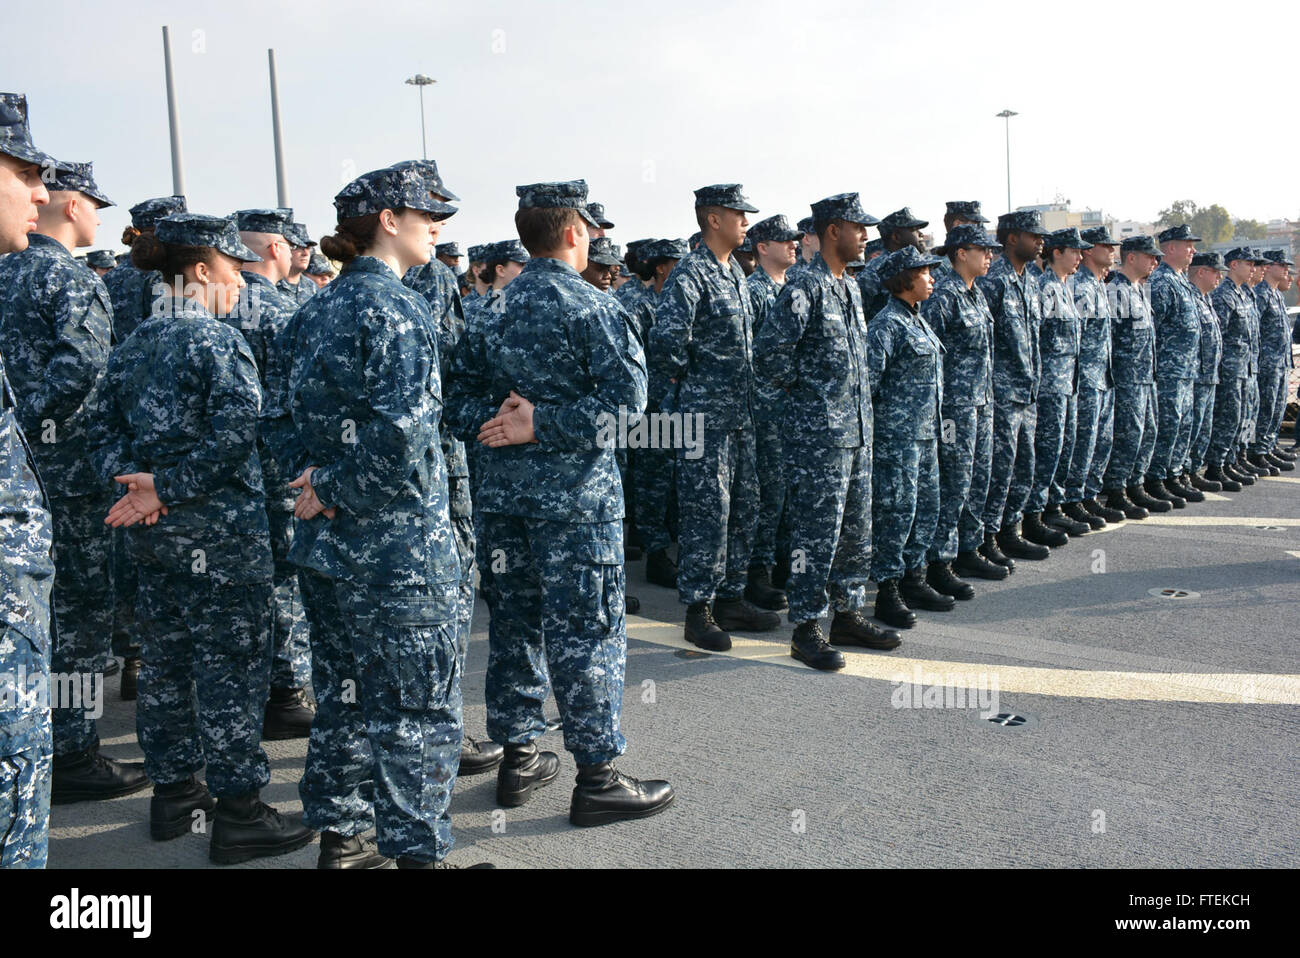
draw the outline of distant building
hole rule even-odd
[[[1045,229],[1051,231],[1069,228],[1087,229],[1113,222],[1102,211],[1087,209],[1080,211],[1070,211],[1068,201],[1043,204],[1022,206],[1017,209],[1036,211],[1041,214]]]
[[[1147,235],[1155,235],[1157,231],[1153,223],[1136,221],[1116,221],[1111,228],[1112,235],[1119,240],[1134,236]]]

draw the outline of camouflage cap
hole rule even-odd
[[[810,234],[814,232],[814,221],[811,215],[800,220],[795,226],[801,235]]]
[[[858,269],[865,268],[866,262],[862,259],[856,259],[845,264],[845,269]]]
[[[678,260],[686,258],[690,252],[686,242],[680,239],[662,239],[653,242],[642,249],[639,256],[642,261],[649,263],[665,259]]]
[[[516,186],[516,193],[519,198],[519,210],[539,208],[571,208],[577,210],[588,225],[600,228],[600,223],[587,210],[587,185],[584,179],[579,180],[537,183]]]
[[[32,142],[28,120],[28,108],[25,94],[0,93],[0,152],[26,162],[38,164],[42,166],[51,166],[55,164],[54,159],[36,148]]]
[[[121,265],[130,262],[131,256],[130,251],[116,254],[115,259],[117,265]]]
[[[694,249],[698,246],[702,239],[702,231],[696,230],[689,238],[687,242],[690,250]]]
[[[1083,240],[1077,228],[1072,227],[1056,230],[1049,233],[1044,242],[1044,250],[1059,249],[1072,249],[1083,250],[1091,248],[1093,244]]]
[[[1152,237],[1145,235],[1126,237],[1121,244],[1121,255],[1134,252],[1160,257],[1162,253]]]
[[[1277,265],[1293,266],[1296,265],[1294,261],[1288,258],[1286,253],[1282,248],[1264,251],[1263,256],[1270,264]]]
[[[958,225],[948,232],[942,245],[931,251],[936,254],[945,255],[952,250],[972,247],[986,249],[1001,249],[1001,244],[980,225],[972,223]]]
[[[335,269],[330,262],[323,254],[313,251],[311,255],[305,272],[309,275],[317,276],[322,275],[331,275],[335,273]]]
[[[112,269],[116,264],[116,257],[111,251],[103,250],[96,250],[88,253],[85,258],[87,266],[98,268],[103,268]]]
[[[435,247],[435,255],[439,257],[446,256],[459,259],[462,255],[458,242],[439,243]]]
[[[530,257],[519,239],[509,239],[485,245],[483,249],[483,262],[510,262],[527,263]]]
[[[753,255],[755,252],[753,242],[749,236],[747,235],[744,241],[736,248],[736,252],[749,254]]]
[[[472,245],[468,247],[467,257],[471,263],[480,263],[484,261],[484,252],[486,248],[486,244]]]
[[[851,192],[832,195],[811,204],[812,216],[814,227],[818,224],[831,222],[838,219],[853,223],[869,226],[881,224],[880,220],[862,210],[858,193]]]
[[[864,258],[870,259],[876,253],[883,252],[883,240],[877,238],[867,242],[864,248],[863,253]]]
[[[280,235],[289,240],[289,231],[292,224],[290,217],[291,213],[283,209],[260,208],[254,209],[238,210],[233,216],[239,231]]]
[[[981,213],[981,205],[979,201],[946,201],[946,213],[955,217],[967,220],[976,224],[986,224],[991,221]]]
[[[1044,237],[1048,236],[1048,231],[1044,228],[1040,212],[1036,210],[1019,210],[999,215],[997,226],[998,230],[1006,230],[1010,232],[1025,232]]]
[[[344,187],[334,198],[334,205],[340,220],[364,216],[386,210],[415,209],[431,213],[435,219],[445,219],[457,211],[456,207],[432,198],[422,175],[415,169],[398,170],[387,168],[368,172],[358,177]]]
[[[157,223],[155,230],[156,239],[163,244],[180,246],[209,247],[244,262],[259,262],[262,258],[242,244],[235,221],[230,218],[186,212],[168,216]]]
[[[141,231],[155,227],[164,217],[188,211],[184,196],[174,195],[145,200],[130,208],[133,228]]]
[[[939,257],[920,253],[914,246],[908,245],[887,254],[884,261],[878,270],[877,275],[882,282],[907,270],[931,267],[943,261]]]
[[[694,190],[696,208],[714,206],[744,212],[758,212],[758,209],[750,204],[743,193],[741,184],[715,184]]]
[[[94,200],[100,208],[116,206],[100,189],[93,178],[93,163],[60,162],[56,162],[54,179],[46,184],[50,191],[61,191],[80,192]]]
[[[608,219],[603,204],[596,202],[587,202],[587,210],[591,217],[596,220],[599,228],[606,229],[611,229],[615,228],[615,224]]]
[[[747,240],[754,243],[767,242],[783,243],[798,240],[802,234],[799,230],[791,227],[784,215],[778,214],[761,220],[747,230]]]
[[[588,262],[607,266],[622,265],[623,259],[619,245],[607,238],[602,237],[591,240],[589,247]]]
[[[1256,265],[1268,265],[1271,261],[1261,251],[1253,249],[1251,250],[1252,258],[1252,263]]]
[[[1194,255],[1191,263],[1191,267],[1206,267],[1221,272],[1227,271],[1227,266],[1222,255],[1216,252],[1199,252]]]
[[[626,251],[628,256],[635,258],[640,258],[644,249],[659,241],[653,238],[642,238],[630,241],[626,245]]]
[[[619,277],[631,279],[632,275],[625,264],[620,264],[618,273]]]
[[[1120,245],[1120,241],[1111,236],[1108,230],[1105,226],[1100,226],[1081,231],[1081,235],[1084,240],[1093,245],[1117,246]]]
[[[905,207],[889,214],[878,222],[882,232],[887,232],[895,230],[914,229],[920,229],[928,225],[928,221],[922,220],[914,216],[909,208]]]
[[[287,239],[293,247],[301,249],[313,247],[318,244],[311,239],[305,223],[291,222],[289,226],[289,232],[285,234]]]
[[[1172,241],[1184,241],[1201,242],[1201,237],[1194,235],[1190,227],[1186,224],[1178,224],[1178,225],[1168,228],[1160,232],[1157,237],[1159,243],[1162,244]]]
[[[459,202],[460,198],[456,195],[446,186],[439,173],[436,161],[422,159],[402,161],[394,164],[389,168],[397,171],[408,170],[414,170],[425,179],[429,192],[434,193],[446,201]]]
[[[1229,264],[1236,260],[1240,260],[1253,263],[1256,259],[1255,251],[1247,247],[1235,247],[1227,251],[1223,256],[1225,263]]]

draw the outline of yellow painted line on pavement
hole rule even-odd
[[[906,657],[888,653],[842,649],[848,664],[840,674],[898,683],[936,685],[972,689],[989,688],[995,679],[999,691],[1081,698],[1121,700],[1300,705],[1300,675],[1241,673],[1172,673],[1082,670],[956,662]],[[784,631],[781,638],[763,642],[732,634],[733,648],[728,652],[707,654],[804,669],[808,668],[791,657]],[[657,622],[630,615],[627,630],[630,638],[672,648],[700,652],[683,638],[681,624]]]
[[[1276,476],[1278,477],[1260,477],[1264,481],[1271,482],[1294,483],[1300,483],[1300,477]]]
[[[1199,526],[1278,526],[1284,528],[1300,525],[1300,520],[1295,517],[1287,518],[1278,518],[1239,516],[1181,515],[1174,513],[1163,513],[1149,516],[1142,524],[1151,525]]]

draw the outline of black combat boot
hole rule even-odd
[[[1022,537],[1029,542],[1037,545],[1058,548],[1063,546],[1069,542],[1069,535],[1060,529],[1050,527],[1044,524],[1040,513],[1025,512],[1023,519],[1021,533]]]
[[[504,758],[498,772],[497,793],[497,804],[506,807],[519,807],[527,802],[534,790],[549,784],[557,777],[560,765],[558,755],[549,751],[540,751],[534,742],[521,745],[511,744],[504,747]]]
[[[878,583],[874,614],[875,618],[896,628],[910,629],[915,626],[917,617],[900,595],[900,579],[891,579]]]
[[[1180,474],[1165,480],[1166,488],[1189,503],[1197,503],[1206,501],[1204,494],[1192,487],[1186,476]]]
[[[1243,487],[1241,482],[1229,475],[1226,469],[1221,465],[1211,465],[1206,470],[1205,476],[1220,487],[1222,491],[1231,493],[1240,492]]]
[[[1172,503],[1162,498],[1157,498],[1149,494],[1144,485],[1139,483],[1128,488],[1127,493],[1129,499],[1135,504],[1145,509],[1150,513],[1159,513],[1170,512],[1173,508]]]
[[[138,678],[141,666],[141,656],[125,656],[122,668],[119,693],[121,699],[125,701],[135,701],[138,693]]]
[[[84,801],[106,800],[134,793],[151,785],[142,764],[121,762],[101,755],[97,743],[89,748],[62,756],[54,756],[51,783],[51,804],[58,805]]]
[[[1086,512],[1098,517],[1108,524],[1116,524],[1123,521],[1128,517],[1125,512],[1118,508],[1114,508],[1103,502],[1099,496],[1081,500],[1080,504]],[[1118,491],[1122,494],[1122,489]]]
[[[218,864],[233,864],[261,857],[279,856],[293,851],[311,842],[316,833],[299,821],[282,816],[278,811],[260,800],[258,790],[240,796],[219,798],[213,818],[209,854],[210,860]]]
[[[1102,516],[1091,512],[1081,501],[1062,504],[1061,510],[1064,515],[1075,522],[1087,525],[1092,530],[1104,529],[1108,523]]]
[[[980,552],[972,550],[958,554],[951,567],[955,574],[973,578],[978,578],[993,581],[999,581],[1008,577],[1009,571],[1006,567],[984,557]]]
[[[1048,505],[1041,516],[1044,525],[1064,532],[1069,536],[1082,536],[1092,531],[1092,525],[1089,521],[1076,520],[1066,515],[1061,505]]]
[[[609,761],[594,765],[580,765],[571,801],[570,824],[582,827],[598,826],[623,820],[642,818],[660,813],[672,805],[675,795],[670,784],[662,780],[641,781],[621,773]]]
[[[1207,477],[1208,469],[1192,472],[1188,479],[1189,484],[1198,491],[1205,492],[1218,492],[1223,491],[1222,483]]]
[[[1003,526],[996,536],[997,545],[1003,553],[1010,557],[1037,561],[1046,559],[1050,554],[1050,549],[1046,546],[1030,542],[1021,536],[1020,524],[1014,522]]]
[[[1256,470],[1260,475],[1275,476],[1280,475],[1280,470],[1275,466],[1269,463],[1262,454],[1249,454],[1248,461]]]
[[[1106,505],[1110,508],[1121,512],[1126,519],[1135,520],[1147,519],[1149,512],[1145,507],[1133,501],[1123,487],[1119,487],[1104,491]]]
[[[960,601],[972,600],[976,594],[975,588],[955,575],[950,563],[943,561],[935,561],[928,564],[926,575],[926,582],[936,592]]]
[[[729,632],[738,631],[769,631],[777,628],[780,624],[780,616],[775,613],[759,609],[743,597],[727,599],[719,597],[714,602],[713,613],[719,627]]]
[[[1274,466],[1283,472],[1295,471],[1295,462],[1279,455],[1275,452],[1265,453],[1264,458],[1266,462]]]
[[[999,545],[996,532],[985,531],[982,544],[978,548],[978,553],[989,562],[1000,565],[1006,569],[1009,575],[1014,573],[1015,569],[1014,560],[1003,553]]]
[[[1285,449],[1279,444],[1272,449],[1272,454],[1291,462],[1295,462],[1300,461],[1300,456],[1296,452],[1296,444],[1289,449]]]
[[[791,647],[791,657],[817,670],[832,671],[843,669],[846,663],[842,654],[827,643],[818,620],[814,619],[802,623],[794,630]]]
[[[667,549],[658,549],[647,554],[645,573],[647,582],[671,589],[676,589],[676,583],[678,570],[676,564],[668,554]]]
[[[314,706],[304,690],[295,688],[283,689],[271,688],[269,700],[265,709],[264,718],[263,739],[270,741],[308,738],[315,713]]]
[[[1244,452],[1230,461],[1233,475],[1239,476],[1244,485],[1252,485],[1262,475],[1247,460]],[[1225,469],[1229,467],[1226,463]]]
[[[938,612],[950,611],[956,606],[953,596],[943,594],[932,588],[926,581],[926,570],[922,567],[906,570],[900,585],[900,594],[909,607]]]
[[[732,646],[730,635],[715,622],[710,605],[706,600],[688,605],[685,622],[685,639],[698,647],[711,651],[728,651]]]
[[[788,600],[785,592],[774,587],[771,580],[771,569],[766,566],[757,566],[749,568],[747,584],[744,593],[744,598],[758,608],[773,611],[780,611],[788,608]]]
[[[461,748],[458,777],[464,777],[487,773],[497,768],[503,760],[504,748],[495,742],[487,741],[479,741],[465,734]]]
[[[205,785],[199,782],[192,776],[181,782],[168,785],[155,785],[150,805],[150,835],[153,840],[162,841],[173,839],[192,831],[195,819],[194,812],[199,810],[209,814],[216,806],[216,799],[210,795]],[[206,831],[206,824],[198,831]]]
[[[1167,502],[1173,509],[1181,509],[1186,507],[1186,501],[1168,488],[1161,479],[1149,475],[1145,480],[1144,487],[1148,494],[1154,499]]]
[[[346,869],[351,870],[372,870],[397,868],[395,862],[379,853],[372,842],[365,840],[359,835],[345,837],[335,832],[328,830],[321,832],[317,869],[324,870]]]
[[[829,640],[832,645],[855,646],[884,650],[896,648],[901,644],[901,638],[896,631],[882,629],[865,616],[861,610],[842,610],[835,613],[831,626]]]

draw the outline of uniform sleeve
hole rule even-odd
[[[879,395],[882,380],[890,358],[893,346],[890,322],[871,322],[868,328],[867,341],[867,359],[873,400]]]
[[[350,451],[343,459],[318,467],[310,480],[321,502],[328,507],[338,506],[355,516],[369,516],[380,512],[398,493],[428,449],[438,441],[437,424],[441,411],[431,381],[436,381],[436,343],[430,338],[426,307],[424,317],[414,317],[398,311],[375,311],[361,320],[368,329],[369,353],[360,372],[370,415],[356,430],[355,441],[347,444]]]
[[[650,335],[651,372],[654,379],[668,389],[672,380],[680,381],[687,371],[693,334],[693,326],[701,296],[697,281],[685,270],[678,268],[670,275],[656,312],[655,323]],[[663,397],[653,397],[658,404]]]
[[[309,464],[306,447],[300,441],[292,420],[289,390],[289,383],[294,346],[299,326],[296,312],[283,328],[276,333],[268,350],[261,418],[262,435],[276,462],[285,475],[295,479]]]
[[[71,275],[69,270],[58,269],[48,280],[42,299],[48,304],[48,317],[54,337],[54,347],[46,368],[35,382],[36,387],[22,407],[26,412],[22,424],[27,434],[38,434],[45,420],[61,423],[78,410],[105,370],[109,354],[111,333],[111,315],[105,305],[109,297],[89,275],[84,278]]]
[[[976,282],[983,293],[991,314],[995,320],[1003,318],[1003,302],[1004,288],[1002,283],[995,279],[987,277],[979,277]]]
[[[504,397],[494,395],[489,358],[486,349],[485,324],[491,317],[474,315],[468,322],[464,333],[453,352],[445,382],[446,394],[445,417],[446,427],[457,438],[465,442],[475,441],[483,424],[497,415]]]
[[[261,400],[261,392],[256,364],[243,338],[232,328],[227,339],[217,341],[214,348],[204,351],[203,358],[191,357],[196,364],[202,362],[208,377],[206,408],[209,431],[174,467],[155,470],[154,483],[158,497],[167,505],[176,505],[205,495],[228,482],[230,477],[255,449]]]
[[[95,473],[107,481],[115,476],[136,473],[142,471],[132,455],[132,433],[129,423],[118,402],[117,382],[120,374],[117,368],[118,360],[110,359],[101,388],[94,393],[89,411],[87,431],[87,445],[92,467]]]
[[[920,308],[922,315],[942,342],[947,343],[949,334],[957,318],[956,298],[947,288],[937,292],[921,303]]]
[[[783,389],[789,389],[797,382],[798,374],[795,353],[809,320],[811,306],[809,292],[798,279],[786,284],[772,305],[765,321],[759,330],[754,342],[754,359],[755,371],[759,377]]]
[[[639,416],[646,407],[647,373],[644,352],[632,329],[630,317],[621,305],[611,300],[578,327],[585,350],[585,363],[594,382],[592,390],[571,405],[540,404],[535,407],[533,421],[535,438],[543,448],[561,451],[585,451],[598,448],[598,438],[606,431],[611,415],[616,422],[622,407],[629,419]]]

